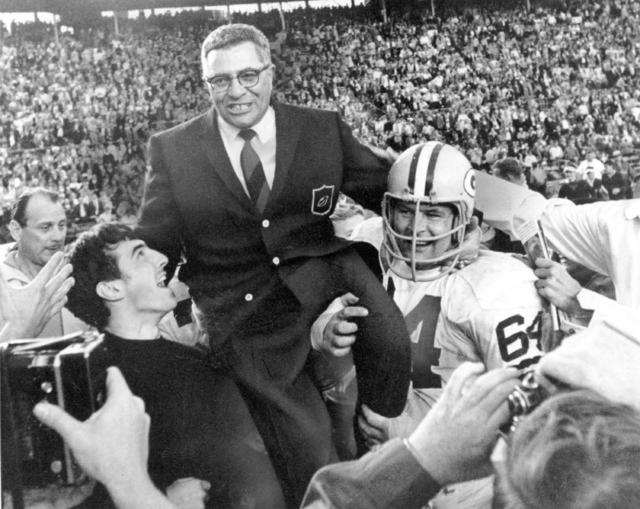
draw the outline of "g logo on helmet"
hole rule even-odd
[[[467,172],[464,178],[463,184],[463,188],[466,193],[471,197],[475,197],[476,191],[476,177],[474,168],[467,171]]]

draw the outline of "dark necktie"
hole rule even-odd
[[[241,166],[245,180],[249,193],[259,212],[263,212],[268,198],[269,189],[261,162],[257,154],[251,145],[250,141],[256,134],[252,129],[246,129],[239,132],[239,136],[245,140],[240,157]]]

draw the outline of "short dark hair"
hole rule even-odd
[[[630,406],[615,403],[589,391],[575,391],[559,394],[545,401],[519,424],[512,436],[504,469],[499,476],[508,508],[537,509],[552,507],[558,509],[580,509],[640,507],[640,413]]]
[[[67,308],[76,316],[86,323],[99,329],[103,329],[107,325],[110,314],[109,310],[103,300],[96,292],[96,286],[103,281],[110,281],[120,278],[121,274],[115,258],[109,254],[120,242],[137,238],[132,229],[122,223],[103,223],[95,226],[80,235],[76,241],[71,245],[69,253],[69,260],[73,267],[73,276],[76,282],[68,294]]]
[[[27,218],[26,209],[32,197],[37,196],[42,196],[49,199],[52,203],[57,203],[59,199],[59,194],[42,187],[36,187],[34,188],[29,188],[24,190],[11,206],[11,219],[16,221],[22,227],[26,226]]]

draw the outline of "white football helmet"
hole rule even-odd
[[[383,264],[401,277],[418,281],[426,281],[436,279],[454,270],[459,259],[463,239],[474,209],[475,185],[475,173],[469,161],[462,153],[452,146],[438,142],[428,142],[415,145],[404,151],[394,163],[389,173],[387,191],[384,196],[382,204],[383,228],[383,244],[380,252]],[[432,205],[453,205],[455,217],[452,228],[446,232],[435,236],[417,235],[417,224],[420,208],[423,204]],[[395,208],[400,201],[414,208],[414,225],[411,236],[396,230],[394,223]],[[432,258],[417,255],[416,244],[436,241],[448,236],[452,236],[452,246],[442,255]],[[411,254],[403,254],[399,246],[399,241],[411,242]],[[427,267],[431,268],[435,267],[439,270],[423,270]]]

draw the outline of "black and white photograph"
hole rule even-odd
[[[640,509],[640,305],[640,0],[279,0],[0,0],[0,508],[19,509]]]

